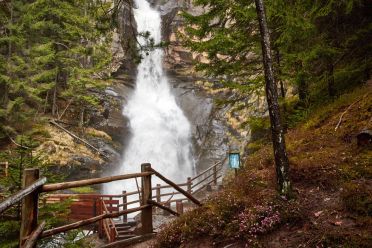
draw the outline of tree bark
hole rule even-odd
[[[277,78],[279,82],[278,81],[280,88],[281,96],[284,100],[285,96],[285,90],[283,82],[283,80],[281,80],[279,76],[281,75],[281,70],[280,57],[280,53],[278,48],[276,51],[277,68]]]
[[[279,193],[285,196],[290,196],[291,192],[291,186],[289,178],[289,163],[286,151],[284,132],[281,122],[280,111],[278,101],[278,97],[277,88],[274,77],[271,52],[270,36],[266,20],[265,10],[263,0],[255,0],[257,14],[260,28],[264,70],[265,74],[265,87],[269,112],[271,124],[272,138],[274,153],[276,169],[277,181]]]

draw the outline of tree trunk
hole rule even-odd
[[[278,99],[277,87],[275,82],[272,63],[270,39],[269,32],[266,21],[266,17],[263,0],[255,0],[256,7],[260,29],[262,50],[263,54],[263,62],[265,74],[266,90],[267,101],[268,105],[271,124],[272,137],[275,161],[276,169],[277,181],[279,193],[285,196],[290,196],[291,190],[291,185],[289,179],[289,163],[286,151],[284,132],[282,127]]]
[[[285,90],[283,82],[284,81],[280,79],[279,75],[281,75],[280,60],[280,53],[278,49],[276,51],[277,69],[278,67],[277,72],[277,76],[279,83],[280,88],[281,96],[284,100],[285,97]]]
[[[56,104],[57,92],[57,80],[56,80],[54,89],[53,94],[52,110],[52,116],[55,116],[56,114],[57,102]]]

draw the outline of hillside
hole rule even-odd
[[[271,144],[265,145],[247,159],[237,178],[229,177],[223,191],[208,200],[203,207],[187,213],[178,220],[163,228],[157,239],[155,247],[302,247],[368,247],[372,241],[372,166],[371,147],[357,146],[356,135],[363,130],[372,128],[372,111],[371,107],[372,97],[372,81],[368,81],[366,85],[340,97],[334,101],[314,109],[307,118],[286,134],[292,181],[294,188],[293,199],[288,200],[277,197],[275,186],[275,172]]]

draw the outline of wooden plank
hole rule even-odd
[[[127,247],[149,240],[154,237],[155,234],[153,233],[149,234],[147,234],[131,238],[119,241],[116,241],[112,243],[101,246],[100,248],[118,248]]]
[[[79,221],[91,218],[95,216],[96,215],[91,214],[81,215],[76,214],[76,215],[74,214],[72,215],[70,215],[69,218],[71,220]]]
[[[154,173],[150,172],[146,172],[142,173],[137,173],[122,175],[99,178],[96,178],[83,180],[60,183],[50,184],[43,185],[42,190],[42,192],[48,192],[52,191],[61,190],[72,188],[87,186],[91,185],[104,183],[121,180],[130,179],[138,177],[142,177],[149,176]]]
[[[165,177],[155,170],[153,169],[151,169],[157,177],[158,177],[168,184],[173,186],[173,187],[184,195],[194,203],[199,206],[201,206],[202,205],[199,200],[198,200],[190,194],[181,188],[176,184]]]
[[[38,196],[39,192],[34,190],[29,194],[23,198],[22,202],[21,217],[20,242],[20,247],[22,247],[24,243],[24,238],[28,236],[37,228],[38,208]],[[34,184],[39,178],[39,169],[31,168],[24,170],[23,175],[22,187],[25,188]]]
[[[119,204],[119,200],[104,200],[104,203],[107,205],[118,205]]]
[[[27,238],[23,247],[24,248],[32,248],[36,247],[36,244],[38,239],[46,225],[46,223],[44,220],[35,230],[35,231],[31,233],[31,235]]]
[[[46,197],[65,197],[82,198],[110,198],[108,197],[118,198],[122,197],[122,194],[111,195],[105,194],[46,194]],[[129,192],[132,193],[134,192]],[[136,193],[138,193],[137,191]]]
[[[42,238],[48,237],[59,233],[64,232],[82,227],[83,226],[89,225],[101,220],[109,218],[114,218],[127,214],[139,211],[146,208],[151,206],[147,204],[142,206],[128,210],[111,213],[102,214],[98,216],[88,219],[80,221],[66,225],[48,230],[44,231],[41,235]]]
[[[46,179],[45,177],[40,179],[35,182],[31,183],[30,185],[19,191],[13,195],[7,198],[2,202],[0,204],[0,214],[13,205],[17,203],[23,199],[25,197],[39,189],[46,181]]]

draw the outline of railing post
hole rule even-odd
[[[171,203],[170,202],[166,202],[165,204],[164,202],[164,206],[169,207],[167,208],[171,208]],[[165,216],[169,216],[170,214],[168,211],[164,210],[163,211],[163,215]]]
[[[158,184],[156,186],[156,200],[159,204],[161,201],[161,195],[160,197],[161,193],[161,189],[160,186],[162,185]]]
[[[123,197],[123,210],[127,210],[127,194],[126,196],[127,191],[122,191]],[[127,218],[127,214],[124,214],[123,217],[123,223],[126,223],[128,219]]]
[[[187,180],[187,191],[191,196],[192,192],[192,182],[191,177],[188,177]],[[192,201],[188,200],[189,203],[192,203],[190,202]]]
[[[183,204],[182,200],[177,200],[176,203],[176,209],[177,213],[181,215],[182,213],[183,215]]]
[[[214,184],[217,185],[217,166],[216,164],[213,168],[213,172]]]
[[[103,237],[103,220],[100,220],[98,223],[98,235],[101,240]],[[98,215],[104,214],[103,213],[102,198],[97,198],[99,199],[97,203],[98,205],[97,207],[98,211]]]
[[[142,234],[146,234],[151,233],[153,232],[152,213],[152,206],[149,206],[141,211]],[[142,182],[141,189],[142,196],[141,201],[141,205],[145,205],[149,203],[147,202],[152,199],[151,175],[147,176],[143,176],[141,182]],[[147,163],[141,165],[141,172],[151,172],[151,164]]]
[[[24,243],[24,239],[28,236],[37,228],[38,208],[38,196],[39,192],[38,190],[26,196],[22,201],[21,216],[20,242],[20,247],[22,247]],[[39,179],[39,169],[25,169],[23,173],[23,178],[22,185],[23,189]]]

